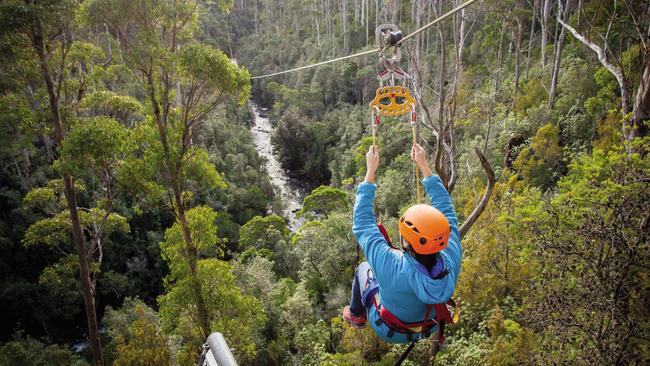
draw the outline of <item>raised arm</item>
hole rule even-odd
[[[358,243],[381,284],[384,273],[378,269],[387,267],[390,261],[393,261],[396,254],[391,251],[390,246],[379,230],[373,210],[373,204],[376,190],[375,179],[376,171],[379,165],[379,158],[376,148],[371,147],[366,157],[367,167],[366,180],[358,186],[353,216],[353,225],[352,230]]]
[[[425,151],[418,144],[414,144],[412,151],[412,158],[416,163],[424,177],[422,182],[429,197],[432,205],[443,213],[447,219],[450,225],[450,237],[448,245],[442,252],[445,259],[445,264],[450,273],[454,276],[455,281],[460,270],[462,255],[462,249],[460,243],[460,237],[458,229],[458,220],[453,207],[451,197],[438,176],[433,174],[427,163]]]

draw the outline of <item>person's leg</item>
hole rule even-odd
[[[369,268],[370,268],[368,262],[363,262],[356,269],[352,284],[350,304],[349,306],[344,307],[342,315],[344,320],[353,326],[359,328],[364,327],[366,322],[366,310],[363,304],[362,299],[363,289],[364,291],[367,281],[367,276]]]
[[[364,306],[362,302],[362,292],[365,287],[367,279],[367,269],[369,266],[367,262],[363,262],[356,268],[352,284],[350,304],[350,311],[353,315],[360,316],[365,314],[365,310]]]

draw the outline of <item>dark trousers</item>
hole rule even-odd
[[[353,315],[360,316],[365,314],[367,306],[371,304],[367,299],[377,288],[377,284],[369,264],[368,262],[364,261],[356,268],[352,284],[350,304],[350,311]]]

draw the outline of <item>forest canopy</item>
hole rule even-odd
[[[374,210],[394,243],[399,242],[397,219],[419,199],[410,148],[414,137],[426,150],[431,166],[451,196],[460,225],[462,266],[454,297],[461,310],[460,323],[446,327],[446,345],[435,357],[435,363],[449,365],[644,365],[650,363],[650,135],[650,4],[643,1],[479,0],[403,42],[399,66],[409,73],[417,101],[417,132],[405,117],[382,117],[373,134],[370,104],[379,85],[377,74],[383,70],[376,53],[271,77],[257,77],[375,49],[375,27],[394,23],[406,36],[461,4],[463,0],[225,0],[213,1],[3,0],[0,11],[0,365],[196,365],[208,334],[222,332],[240,365],[392,365],[409,346],[384,343],[371,329],[356,330],[341,319],[341,310],[348,302],[355,267],[365,259],[351,230],[355,193],[366,172],[365,154],[374,142],[381,153]],[[403,365],[431,365],[431,340],[417,342]],[[286,189],[303,195],[300,209],[290,212]],[[270,150],[257,139],[270,138]]]

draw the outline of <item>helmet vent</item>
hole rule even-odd
[[[405,221],[405,223],[408,227],[412,227],[413,225],[413,223],[409,221]]]
[[[441,245],[441,247],[445,245],[445,242],[441,242],[439,245],[440,247]]]
[[[426,238],[422,237],[421,236],[419,240],[421,245],[425,245],[427,241]]]

